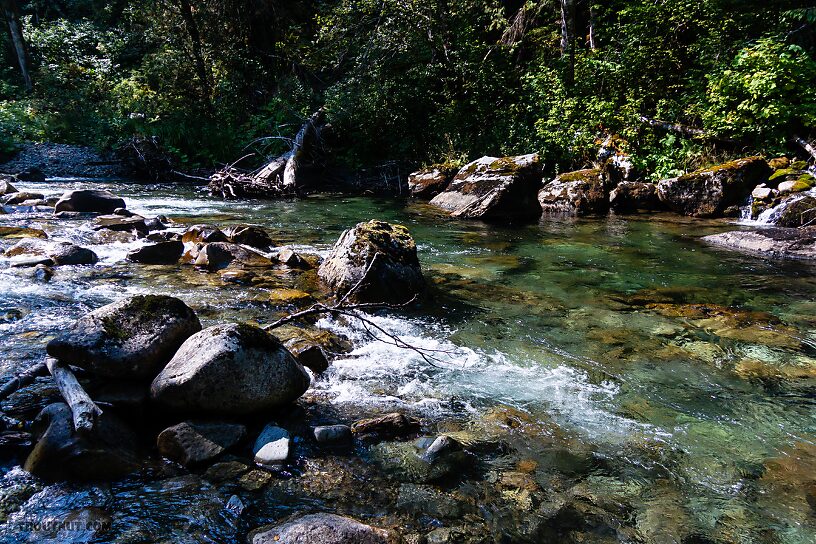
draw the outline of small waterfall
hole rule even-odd
[[[778,205],[767,209],[760,213],[756,219],[752,219],[751,214],[753,203],[753,197],[750,197],[747,205],[741,208],[740,218],[739,222],[742,224],[761,226],[774,226],[783,212],[791,205],[807,197],[816,197],[816,187],[807,191],[792,195],[790,195]]]

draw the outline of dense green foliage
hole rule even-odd
[[[615,132],[623,135],[640,165],[656,177],[691,167],[724,153],[785,153],[791,135],[816,136],[816,10],[805,3],[720,0],[576,0],[574,49],[562,45],[562,0],[337,0],[290,2],[279,0],[155,0],[103,2],[96,0],[19,1],[33,73],[34,91],[26,94],[9,39],[3,36],[0,76],[0,151],[21,140],[53,140],[111,147],[134,135],[154,136],[184,164],[213,164],[238,157],[246,145],[264,136],[292,136],[301,119],[323,105],[335,129],[337,156],[351,168],[393,160],[458,162],[484,154],[542,153],[551,169],[582,167],[595,157],[598,138]],[[706,129],[714,137],[737,140],[729,147],[644,126],[640,116]],[[256,147],[270,154],[285,148],[285,140],[265,138]]]

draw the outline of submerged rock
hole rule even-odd
[[[718,217],[723,215],[727,208],[743,204],[756,186],[768,180],[771,170],[766,161],[759,157],[751,157],[700,170],[676,178],[660,181],[658,185],[658,193],[661,201],[674,211],[696,217]]]
[[[588,169],[559,175],[552,181],[546,184],[538,193],[538,201],[542,210],[545,215],[555,215],[578,216],[606,214],[609,209],[609,197],[605,186],[603,172],[598,169]]]
[[[178,262],[182,255],[184,250],[184,244],[180,241],[167,241],[141,247],[128,253],[127,258],[131,261],[146,264],[173,264]]]
[[[446,190],[432,199],[431,204],[451,212],[452,217],[467,219],[500,220],[528,220],[537,218],[542,213],[537,199],[537,194],[541,184],[542,166],[536,154],[502,158],[484,157],[467,165],[459,171]]]
[[[452,168],[441,165],[435,165],[410,174],[408,178],[408,188],[412,197],[429,200],[446,190],[456,174],[456,170]]]
[[[245,266],[256,267],[270,267],[275,264],[267,257],[238,244],[217,242],[215,243],[209,243],[202,247],[198,252],[195,259],[195,266],[212,271],[220,270],[235,262]]]
[[[49,343],[47,349],[51,356],[82,368],[101,376],[116,378],[145,378],[154,376],[189,337],[202,329],[200,323],[194,312],[179,299],[166,296],[145,295],[133,297],[101,308],[77,320],[72,326]]]
[[[281,407],[293,402],[307,390],[310,380],[307,373],[278,340],[260,328],[242,324],[231,324],[211,327],[192,336],[180,347],[174,357],[154,380],[151,387],[151,397],[164,407],[183,412],[202,412],[230,416],[240,416]]]
[[[352,426],[353,433],[359,436],[380,438],[384,439],[407,436],[419,432],[421,425],[420,421],[416,418],[395,412],[374,418],[366,419],[355,422]]]
[[[425,283],[417,255],[416,245],[407,228],[381,221],[373,220],[344,232],[318,270],[319,277],[339,296],[345,296],[349,291],[358,286],[349,299],[357,301],[404,303],[424,291]]]
[[[112,214],[117,209],[126,207],[125,201],[121,198],[106,190],[77,190],[66,192],[55,205],[55,213],[66,212],[75,212],[105,214]]]
[[[257,529],[250,533],[248,541],[252,544],[388,544],[390,536],[387,531],[363,524],[353,519],[332,514],[323,513],[304,516],[286,523]]]
[[[202,463],[216,458],[243,439],[246,433],[246,429],[243,425],[226,423],[210,423],[184,422],[168,428],[161,432],[157,439],[157,445],[160,455],[185,465]]]
[[[774,228],[757,231],[735,231],[704,237],[702,240],[712,245],[745,252],[772,259],[816,260],[816,228],[804,228],[796,229]]]
[[[25,462],[25,470],[47,480],[71,480],[88,481],[113,479],[129,474],[140,467],[140,461],[137,453],[137,438],[133,432],[111,414],[104,412],[99,418],[92,436],[84,436],[74,432],[71,409],[65,404],[60,403],[47,406],[38,416],[34,427],[40,429],[40,439]]]
[[[618,214],[633,213],[639,211],[653,211],[661,209],[662,205],[658,196],[657,186],[653,183],[635,182],[621,182],[611,191],[609,196],[611,208]]]
[[[35,239],[28,238],[20,241],[5,252],[5,257],[32,257],[36,259],[30,259],[32,267],[41,264],[45,264],[50,266],[95,264],[98,260],[98,256],[92,251],[69,242]]]

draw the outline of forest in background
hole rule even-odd
[[[440,162],[459,164],[479,156],[539,152],[551,172],[583,167],[596,157],[599,137],[621,134],[638,166],[654,178],[662,178],[737,154],[790,152],[793,135],[812,140],[816,134],[816,12],[812,2],[739,0],[341,0],[0,0],[6,31],[0,34],[0,152],[9,153],[24,140],[74,143],[110,149],[134,137],[154,138],[183,167],[216,166],[255,150],[259,156],[280,154],[305,118],[322,106],[331,124],[332,146],[338,163],[352,170],[399,160],[418,165]]]

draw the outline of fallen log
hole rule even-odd
[[[5,383],[0,390],[0,401],[4,400],[14,393],[26,386],[34,382],[37,377],[47,376],[49,371],[45,363],[39,363]]]
[[[74,427],[77,432],[84,433],[91,433],[102,411],[89,396],[68,366],[56,359],[48,357],[46,361],[47,368],[53,377],[59,390],[72,412]]]

